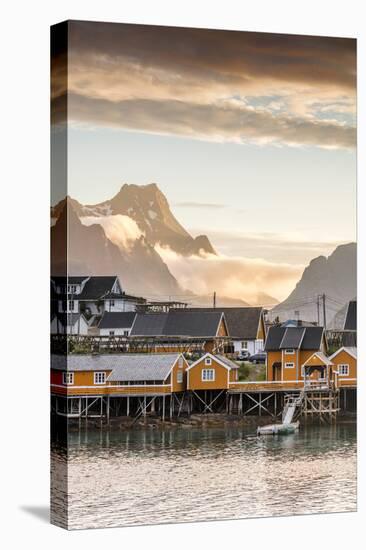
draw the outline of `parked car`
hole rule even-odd
[[[248,361],[253,363],[254,364],[260,364],[258,363],[264,364],[266,361],[266,353],[264,352],[258,352],[260,353],[253,354],[253,355],[249,357]]]
[[[250,356],[250,355],[249,351],[245,350],[244,350],[240,352],[237,358],[238,361],[248,361]]]

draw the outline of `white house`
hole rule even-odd
[[[106,312],[134,312],[138,306],[146,303],[146,299],[129,295],[124,292],[117,276],[70,276],[68,277],[55,277],[51,278],[51,288],[52,312],[62,314],[77,314],[82,313],[87,320],[94,316],[101,316]]]
[[[132,311],[120,312],[109,312],[105,311],[99,323],[98,327],[100,336],[129,336],[131,332],[132,327],[136,317],[136,313]]]
[[[88,333],[89,326],[87,321],[83,314],[75,313],[60,313],[52,316],[51,321],[51,334],[76,334],[87,335]]]

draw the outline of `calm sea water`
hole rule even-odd
[[[334,426],[305,426],[295,435],[257,438],[244,428],[155,430],[114,433],[85,430],[69,435],[68,484],[69,528],[73,529],[205,520],[348,511],[356,511],[356,428],[354,424],[339,424]],[[56,488],[54,495],[56,505],[67,497]],[[53,452],[55,461],[60,464],[65,459],[56,447]]]

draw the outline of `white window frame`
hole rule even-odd
[[[210,366],[212,365],[212,361],[211,357],[206,357],[205,360],[205,365]]]
[[[115,336],[115,331],[114,330],[110,330],[109,332],[109,336]]]
[[[177,383],[179,384],[183,383],[183,372],[182,370],[178,370],[177,373]]]
[[[241,349],[244,350],[248,350],[248,342],[246,339],[245,341],[241,341]]]
[[[128,336],[129,334],[129,330],[124,330],[123,333],[124,336]]]
[[[201,376],[201,381],[204,382],[214,382],[215,380],[215,369],[202,369]]]
[[[105,384],[106,380],[106,374],[105,372],[97,371],[95,372],[94,373],[94,385],[101,385]]]
[[[339,364],[338,367],[338,375],[341,376],[349,376],[349,364]],[[341,368],[345,368],[345,371],[347,372],[341,372]]]
[[[112,298],[109,302],[110,307],[115,307],[115,300],[113,299]]]
[[[295,352],[294,348],[287,348],[289,349],[285,349],[285,355],[293,355]]]
[[[74,372],[63,372],[63,384],[68,386],[74,384]]]
[[[285,364],[285,368],[290,369],[288,368],[293,368],[295,367],[295,363],[293,362],[286,362]]]
[[[68,311],[69,311],[73,312],[74,310],[75,300],[71,299],[73,300],[68,300]]]

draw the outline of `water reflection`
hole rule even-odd
[[[354,424],[339,424],[331,426],[304,426],[299,433],[283,437],[256,437],[244,428],[155,430],[120,432],[85,429],[69,434],[68,458],[69,528],[85,528],[181,521],[343,511],[356,510],[356,429]],[[64,502],[60,483],[56,489],[56,502]],[[52,451],[59,460],[62,455],[62,444]]]

